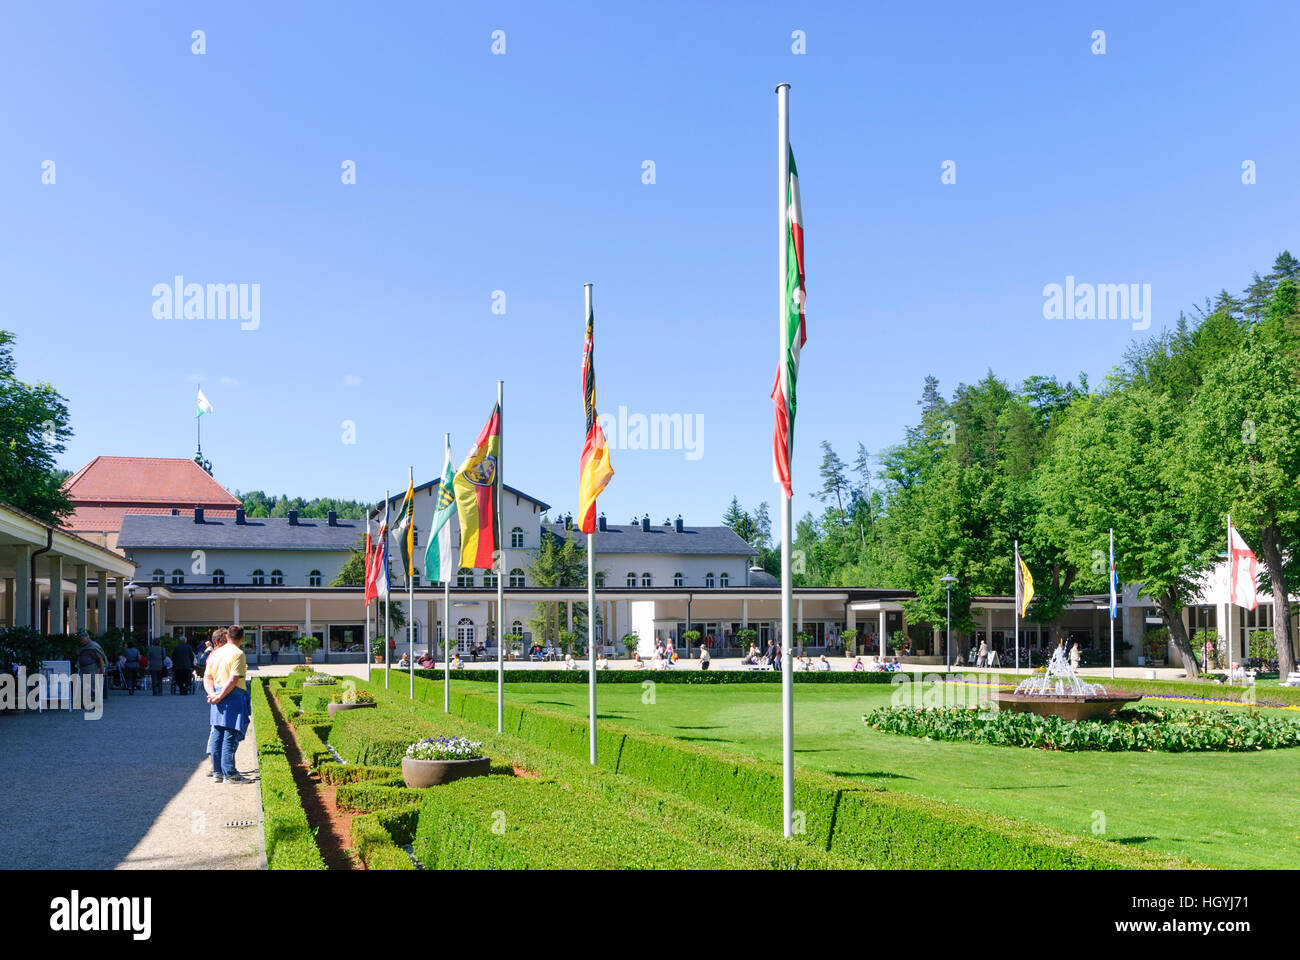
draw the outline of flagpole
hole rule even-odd
[[[783,831],[786,838],[793,836],[794,801],[793,763],[792,616],[792,501],[782,488],[781,523],[782,539],[781,562],[781,633],[782,707]],[[776,89],[778,104],[778,241],[779,263],[778,288],[778,370],[784,369],[788,344],[786,340],[788,248],[789,237],[788,212],[790,182],[789,159],[789,83],[780,83]],[[788,445],[791,434],[789,430],[785,438]]]
[[[1014,550],[1013,592],[1014,596],[1014,631],[1015,653],[1015,669],[1018,674],[1020,668],[1019,659],[1019,626],[1021,595],[1021,571],[1018,550],[1018,540],[1016,540]]]
[[[494,562],[497,569],[497,614],[496,633],[498,658],[497,693],[497,733],[503,732],[503,699],[504,665],[503,624],[505,618],[504,599],[504,574],[501,547],[501,530],[503,518],[502,477],[503,448],[504,444],[503,380],[498,380],[498,411],[499,423],[498,450],[495,477]]]
[[[363,651],[366,668],[366,679],[368,683],[371,678],[371,667],[372,655],[370,651],[371,634],[370,630],[371,618],[371,612],[368,591],[367,575],[370,571],[367,569],[363,574],[363,598],[365,605],[365,622]],[[370,534],[371,521],[369,508],[367,508],[366,521],[366,533],[367,541],[373,545]]]
[[[196,413],[196,454],[201,455],[201,411]],[[201,396],[201,382],[198,385],[198,392]]]
[[[587,535],[587,606],[588,628],[589,680],[589,757],[591,766],[597,765],[597,701],[595,653],[596,634],[595,623],[595,568],[594,553],[595,529]],[[592,316],[592,283],[585,283],[585,308],[584,321]]]
[[[389,535],[387,520],[390,494],[386,488],[385,499],[385,522],[381,531],[384,540],[385,582],[385,632],[384,641],[385,689],[389,689],[390,679],[391,598],[391,579],[387,565],[387,539]]]
[[[1232,628],[1232,618],[1236,583],[1233,559],[1232,532],[1231,515],[1229,511],[1227,518],[1228,569],[1227,574],[1228,596],[1225,607],[1226,621],[1225,627],[1226,677],[1227,684],[1231,685],[1233,681],[1232,661],[1233,655]]]
[[[407,550],[407,560],[408,566],[405,572],[408,589],[408,668],[409,675],[408,690],[408,699],[414,699],[414,599],[413,586],[414,552],[413,548]],[[406,520],[414,531],[414,496],[409,505],[410,512]],[[413,490],[413,465],[408,465],[408,490]]]
[[[444,712],[449,714],[450,666],[450,651],[449,647],[450,631],[450,569],[440,570],[444,586],[443,633],[442,642],[444,658]],[[444,434],[445,449],[449,449],[450,441],[450,432]],[[444,524],[445,535],[449,538],[451,532],[448,525]],[[439,495],[442,496],[443,492],[441,485],[444,480],[440,480]],[[440,561],[443,553],[441,543],[439,543]]]
[[[1111,610],[1110,623],[1110,645],[1111,679],[1115,679],[1116,675],[1115,662],[1115,639],[1114,635],[1115,621],[1118,611],[1118,587],[1114,556],[1114,547],[1113,528],[1110,528],[1109,538],[1110,556],[1110,569],[1109,574],[1110,588],[1115,597],[1116,607]]]

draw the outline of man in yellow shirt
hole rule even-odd
[[[253,782],[237,772],[234,761],[236,748],[247,728],[250,715],[250,702],[246,682],[247,665],[246,656],[241,648],[244,632],[240,625],[232,625],[226,630],[227,642],[212,653],[205,668],[204,685],[210,707],[210,722],[213,729],[211,754],[214,782],[238,784]]]

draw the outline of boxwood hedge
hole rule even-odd
[[[309,825],[276,724],[276,720],[266,689],[265,681],[255,679],[252,694],[252,712],[259,764],[259,785],[263,810],[264,833],[268,865],[271,869],[326,869],[316,842],[314,832]]]

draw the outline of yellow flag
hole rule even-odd
[[[1019,569],[1017,579],[1017,595],[1020,606],[1020,616],[1024,617],[1034,596],[1034,581],[1029,569],[1022,558],[1019,561]]]

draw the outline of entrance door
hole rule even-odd
[[[269,628],[263,627],[261,634],[261,662],[265,663],[276,662],[283,662],[286,658],[290,659],[297,656],[296,641],[298,633],[297,629],[275,628]]]
[[[460,654],[468,654],[470,651],[470,647],[475,641],[475,628],[472,619],[468,618],[462,618],[457,625],[456,632],[457,649]]]

